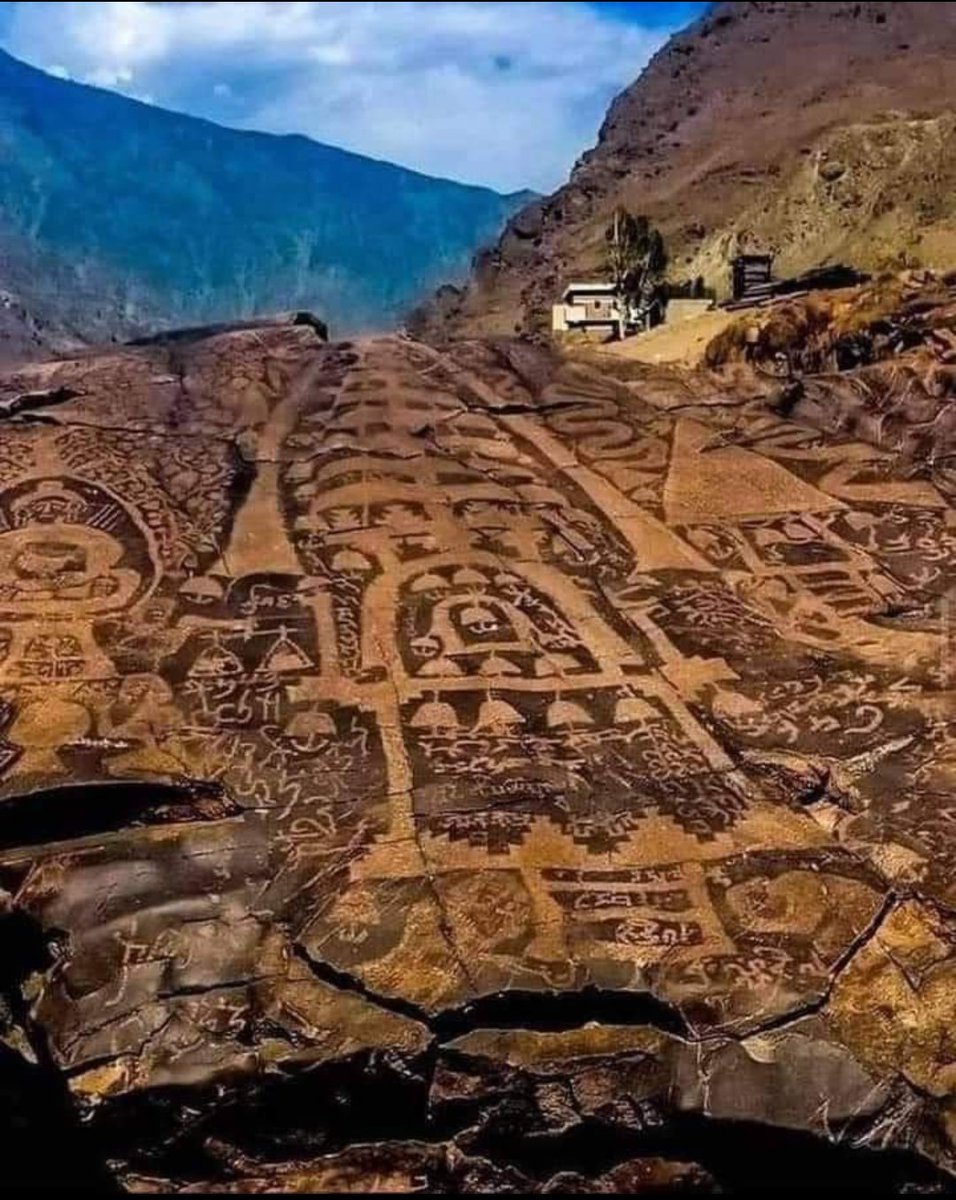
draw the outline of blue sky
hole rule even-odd
[[[568,0],[447,0],[368,2],[363,0],[192,2],[68,0],[64,2],[10,2],[0,4],[0,42],[9,52],[51,72],[238,127],[299,134],[435,174],[510,190],[528,186],[547,192],[562,182],[578,154],[592,144],[609,100],[633,79],[670,33],[696,17],[706,4],[587,2]]]

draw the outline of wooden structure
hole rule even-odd
[[[772,272],[773,256],[769,254],[741,254],[732,259],[732,296],[734,301],[758,301],[771,295],[773,290],[773,281]]]

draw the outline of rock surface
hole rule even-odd
[[[631,386],[518,345],[463,342],[444,354],[400,337],[324,346],[309,327],[270,327],[24,367],[0,379],[0,869],[5,1005],[0,1087],[36,1103],[7,1104],[0,1128],[12,1178],[112,1179],[130,1191],[714,1191],[790,1180],[805,1186],[945,1187],[956,1167],[956,855],[952,611],[956,542],[946,461],[901,464],[895,452],[784,419],[762,400]],[[24,1134],[39,1131],[62,1149],[39,1165]]]

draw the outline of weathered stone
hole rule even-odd
[[[443,354],[401,337],[325,346],[308,327],[271,327],[114,351],[22,369],[0,380],[0,397],[47,396],[42,412],[11,406],[0,439],[0,878],[11,894],[8,1046],[56,1100],[88,1160],[137,1190],[628,1190],[742,1185],[780,1167],[809,1184],[847,1176],[920,1184],[953,1167],[952,960],[952,678],[944,616],[956,560],[949,492],[879,448],[826,436],[770,412],[758,395],[733,405],[681,403],[526,348],[469,343]],[[924,617],[902,625],[888,613],[918,601]],[[744,1132],[767,1151],[740,1155]]]

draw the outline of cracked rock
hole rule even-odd
[[[202,332],[8,371],[0,459],[0,929],[3,946],[0,1093],[12,1099],[0,1131],[15,1180],[172,1192],[713,1192],[775,1185],[950,1188],[954,1167],[953,966],[953,708],[945,613],[956,557],[950,492],[869,443],[827,438],[756,403],[696,405],[690,378],[674,412],[589,366],[509,343],[464,342],[445,352],[397,336],[326,345],[307,324]],[[46,1163],[25,1151],[40,1132],[59,1147]]]

